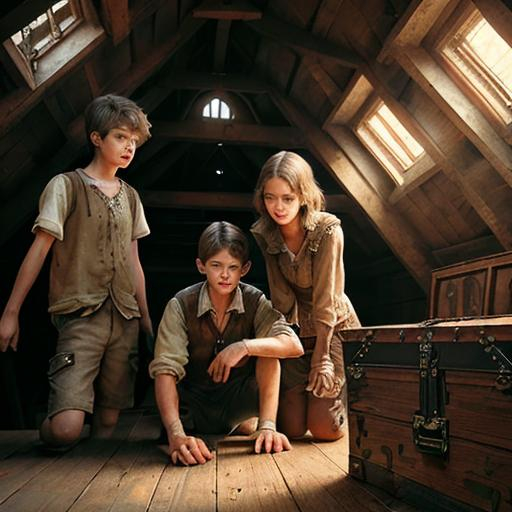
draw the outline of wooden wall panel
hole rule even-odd
[[[290,97],[302,105],[303,108],[321,124],[329,114],[332,108],[332,104],[327,96],[318,83],[312,75],[307,65],[303,61],[299,66],[290,91]]]
[[[281,47],[274,42],[262,39],[256,59],[256,65],[272,84],[282,90],[286,89],[290,75],[298,58],[292,51],[285,47]]]

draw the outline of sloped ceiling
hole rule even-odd
[[[248,228],[254,219],[250,197],[261,165],[272,153],[285,148],[300,152],[311,164],[327,197],[328,209],[341,216],[346,238],[347,285],[365,319],[381,321],[403,294],[414,307],[393,313],[391,320],[413,320],[422,314],[432,268],[512,248],[512,204],[510,166],[512,155],[509,144],[433,58],[428,39],[462,3],[455,1],[355,0],[251,1],[100,0],[81,4],[90,11],[90,20],[106,32],[90,48],[68,62],[54,77],[32,91],[21,79],[4,49],[0,55],[2,79],[0,86],[0,241],[4,265],[10,276],[1,292],[10,288],[22,251],[30,241],[26,234],[36,211],[38,195],[51,176],[87,162],[82,114],[89,101],[98,94],[113,93],[128,95],[144,107],[153,125],[153,137],[140,149],[133,164],[122,177],[139,188],[153,233],[140,247],[150,286],[154,291],[158,310],[171,293],[196,279],[193,266],[197,236],[209,221],[223,218]],[[356,78],[362,74],[425,148],[435,166],[400,190],[355,136],[349,125],[336,121]],[[4,40],[50,5],[52,1],[3,2],[0,12],[0,34]],[[225,98],[236,113],[235,121],[204,121],[197,113],[212,94]],[[476,1],[502,35],[512,26],[509,5],[498,0]],[[265,275],[256,251],[252,280],[264,287]],[[5,251],[15,243],[20,250]]]

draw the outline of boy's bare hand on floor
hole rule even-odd
[[[261,453],[262,451],[266,453],[278,453],[284,451],[291,450],[292,447],[286,435],[276,431],[265,429],[256,431],[253,435],[256,439],[255,444],[255,453]]]
[[[230,344],[217,355],[209,366],[208,371],[214,382],[219,383],[219,382],[226,383],[229,377],[231,369],[236,366],[248,355],[247,348],[244,342],[242,341]]]
[[[169,453],[172,461],[175,465],[179,463],[186,466],[199,464],[203,464],[212,459],[213,455],[208,448],[202,439],[191,436],[173,436],[169,441]]]

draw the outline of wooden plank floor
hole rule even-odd
[[[0,512],[65,511],[79,512],[90,511],[144,511],[223,512],[236,511],[343,512],[406,510],[410,508],[395,508],[393,500],[387,500],[387,506],[346,474],[347,444],[345,439],[334,443],[314,443],[308,440],[293,442],[293,451],[271,455],[256,455],[251,453],[252,443],[241,437],[209,440],[216,447],[214,460],[202,466],[188,467],[175,467],[168,463],[168,457],[155,443],[159,430],[158,416],[134,411],[122,415],[114,438],[109,440],[84,440],[67,453],[56,455],[46,453],[40,448],[36,431],[0,431]]]

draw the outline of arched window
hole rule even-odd
[[[227,119],[225,120],[233,119],[234,115],[231,110],[227,103],[223,101],[218,98],[213,98],[204,106],[202,114],[203,118],[222,119]]]

